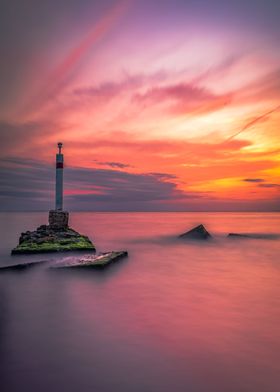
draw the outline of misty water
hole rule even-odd
[[[30,270],[0,273],[0,387],[3,392],[25,391],[138,392],[279,392],[280,381],[280,213],[71,213],[71,226],[92,239],[99,251],[116,250],[128,250],[129,257],[103,270],[50,270],[44,265]],[[0,266],[22,262],[60,258],[64,255],[9,256],[9,251],[16,245],[20,232],[33,229],[46,222],[46,213],[1,213],[1,239]],[[214,236],[213,240],[205,242],[187,242],[177,239],[177,235],[202,222]],[[265,234],[263,239],[227,239],[226,234],[232,231]]]

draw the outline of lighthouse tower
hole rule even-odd
[[[63,211],[63,172],[64,158],[62,152],[61,152],[63,144],[60,141],[58,144],[58,152],[56,155],[56,172],[55,195],[55,209],[50,211],[49,212],[49,225],[51,229],[57,230],[64,229],[68,227],[69,214],[67,211]]]
[[[63,145],[60,141],[58,144],[58,149],[59,151],[57,155],[56,153],[56,178],[55,199],[55,210],[60,211],[64,210],[63,209],[63,160],[64,160],[62,152],[61,154],[62,145]]]

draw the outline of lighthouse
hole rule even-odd
[[[51,229],[58,230],[65,229],[68,227],[69,213],[63,210],[63,177],[64,157],[62,153],[62,148],[63,144],[60,142],[57,144],[58,148],[58,152],[56,155],[56,164],[55,187],[55,209],[49,211],[49,225]]]
[[[58,144],[58,152],[56,155],[56,176],[55,197],[55,210],[60,211],[64,210],[63,209],[63,166],[64,160],[62,152],[61,154],[62,146],[63,145],[60,141]]]
[[[76,250],[83,251],[95,251],[95,247],[87,236],[79,234],[79,233],[68,226],[69,215],[68,211],[63,210],[63,164],[64,158],[62,152],[62,142],[57,143],[58,149],[54,160],[55,172],[53,170],[53,178],[55,181],[55,195],[54,200],[49,201],[55,205],[55,209],[49,211],[48,224],[43,224],[33,231],[28,231],[21,234],[18,244],[11,252],[11,254],[24,254],[67,251],[72,251]],[[114,259],[116,252],[111,252]]]

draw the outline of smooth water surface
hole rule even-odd
[[[21,272],[11,271],[0,274],[0,379],[2,392],[26,391],[47,392],[65,391],[70,392],[171,392],[279,392],[280,385],[280,214],[208,213],[71,213],[71,226],[92,239],[100,251],[128,249],[129,257],[101,271],[90,270],[52,271],[43,266]],[[0,231],[1,240],[0,265],[36,260],[55,259],[63,255],[9,256],[10,249],[16,245],[20,232],[33,229],[46,222],[46,213],[2,213]],[[177,235],[202,222],[215,237],[207,242],[186,242],[177,239]],[[229,231],[267,234],[265,239],[226,239]]]

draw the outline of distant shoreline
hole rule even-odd
[[[201,213],[214,213],[212,214],[221,213],[238,214],[242,213],[249,214],[263,214],[280,213],[280,210],[264,211],[225,211],[206,211],[208,210],[202,211],[93,211],[95,210],[81,211],[69,210],[72,214],[79,213],[98,213],[103,214],[107,213],[111,214],[128,213],[134,214],[132,213],[196,213],[194,214]],[[25,210],[27,211],[0,211],[1,214],[8,213],[46,213],[49,211],[45,210],[31,211]]]

